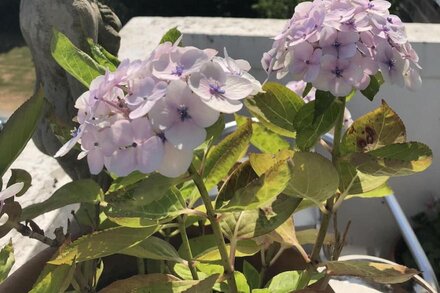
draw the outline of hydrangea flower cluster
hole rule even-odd
[[[179,40],[174,44],[167,42],[159,45],[146,60],[124,61],[120,64],[115,72],[107,72],[93,80],[88,91],[78,98],[75,105],[78,110],[77,121],[80,125],[73,134],[73,138],[60,149],[56,156],[64,155],[79,141],[82,151],[77,159],[86,157],[91,173],[98,174],[104,167],[119,176],[125,176],[136,170],[145,173],[156,171],[168,177],[176,177],[186,172],[193,158],[193,150],[206,139],[206,128],[212,125],[218,120],[220,112],[227,113],[234,113],[242,108],[242,99],[261,91],[261,84],[248,73],[250,66],[247,61],[231,59],[225,51],[225,58],[217,57],[217,51],[210,49],[203,50],[193,47],[178,47]]]
[[[354,89],[364,90],[369,84],[371,76],[380,71],[385,81],[412,89],[416,88],[421,85],[419,58],[408,41],[403,23],[398,16],[389,14],[390,3],[384,0],[315,0],[311,2],[303,2],[296,6],[294,14],[281,33],[276,36],[271,50],[265,53],[262,59],[263,68],[269,73],[276,72],[279,79],[283,78],[289,71],[295,80],[302,80],[312,83],[314,87],[320,90],[330,91],[334,96],[346,96]]]

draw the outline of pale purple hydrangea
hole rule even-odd
[[[134,171],[149,173],[157,171],[166,176],[177,177],[186,172],[192,161],[194,149],[204,142],[207,134],[206,129],[217,121],[221,112],[233,113],[242,108],[242,100],[261,91],[261,84],[248,73],[250,66],[246,60],[235,60],[229,57],[225,51],[225,58],[216,57],[217,51],[210,49],[201,50],[194,47],[178,47],[179,40],[175,44],[165,43],[158,46],[146,60],[123,61],[114,72],[107,72],[93,80],[88,91],[79,97],[75,104],[78,114],[75,120],[80,124],[72,134],[72,138],[57,152],[56,157],[65,155],[79,142],[82,150],[77,159],[86,157],[91,174],[99,174],[104,168],[118,176],[125,176]]]
[[[396,16],[389,13],[390,3],[383,0],[316,0],[309,2],[303,2],[296,6],[294,15],[287,23],[282,32],[274,38],[274,42],[272,48],[264,54],[261,62],[267,73],[276,72],[277,78],[282,78],[290,73],[292,79],[310,81],[317,89],[330,91],[337,96],[343,96],[355,89],[362,90],[366,88],[372,76],[380,72],[384,77],[385,81],[412,89],[418,88],[421,84],[419,59],[416,53],[408,42],[403,22]]]
[[[206,62],[199,72],[193,73],[189,79],[189,86],[194,93],[197,94],[206,105],[215,110],[226,113],[234,113],[240,110],[243,105],[241,100],[254,92],[254,87],[253,82],[242,76],[227,74],[219,64],[214,62]]]

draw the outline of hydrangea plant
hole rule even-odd
[[[12,229],[57,248],[34,285],[32,292],[63,292],[68,289],[83,292],[219,292],[307,292],[325,289],[331,276],[355,276],[384,284],[402,283],[413,278],[419,272],[403,266],[363,261],[338,261],[346,240],[336,225],[333,234],[327,232],[331,220],[344,200],[354,197],[381,197],[392,193],[387,181],[394,176],[405,176],[425,170],[432,162],[432,151],[422,143],[408,142],[403,122],[385,102],[377,109],[353,121],[345,105],[359,91],[372,101],[384,81],[415,89],[421,82],[417,55],[408,43],[402,21],[387,11],[391,4],[382,0],[317,0],[299,4],[284,30],[274,38],[273,46],[262,58],[263,69],[279,78],[288,76],[295,81],[286,86],[275,82],[260,83],[249,72],[251,68],[247,61],[230,57],[225,49],[223,58],[214,50],[183,46],[180,32],[174,28],[168,32],[154,51],[144,60],[119,60],[91,41],[90,56],[76,48],[63,34],[55,30],[52,49],[54,60],[89,89],[76,100],[75,107],[78,111],[71,137],[59,130],[60,147],[56,157],[75,151],[79,160],[86,159],[92,175],[107,174],[112,178],[111,186],[101,186],[91,178],[67,183],[44,202],[23,208],[13,198],[25,193],[31,182],[31,176],[25,170],[13,170],[7,188],[0,193],[1,214],[8,216],[0,231],[2,238]],[[4,174],[31,136],[46,104],[41,91],[27,102],[11,117],[0,135],[0,148],[10,150],[0,155],[0,174]],[[48,238],[33,220],[37,216],[71,203],[82,203],[75,215],[76,222],[91,228],[81,236],[57,228],[56,238]],[[115,254],[130,256],[137,260],[137,275],[105,283],[99,277],[106,272],[108,256]],[[323,215],[319,230],[295,231],[292,214],[309,207],[318,207]],[[12,250],[9,244],[0,254],[3,261],[2,278],[10,271]],[[238,128],[228,135],[223,135],[226,114],[234,114]],[[288,260],[290,269],[276,273],[270,271],[281,259]],[[317,153],[313,147],[320,142],[329,155]],[[320,138],[333,129],[333,143]],[[250,115],[236,114],[245,107]],[[304,249],[304,244],[314,244],[311,250]],[[326,247],[326,259],[319,253]]]

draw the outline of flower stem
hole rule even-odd
[[[313,267],[319,260],[319,254],[321,250],[324,243],[325,237],[332,217],[339,205],[335,205],[335,201],[338,199],[336,194],[330,198],[326,202],[326,208],[323,214],[321,224],[316,241],[314,245],[310,259]],[[340,156],[340,145],[341,143],[345,109],[346,101],[346,97],[338,97],[336,102],[337,102],[340,109],[335,125],[333,144],[332,155],[332,161],[335,166]],[[326,289],[329,279],[329,278],[324,278],[321,288]]]
[[[37,240],[51,247],[56,247],[62,244],[58,242],[57,239],[52,239],[45,236],[44,235],[34,231],[25,225],[24,225],[20,223],[15,223],[15,222],[10,224],[21,234],[26,237]]]
[[[136,258],[137,264],[138,273],[139,275],[143,275],[147,272],[145,270],[145,266],[144,259],[143,258],[138,257]]]
[[[318,261],[319,257],[319,253],[323,245],[327,231],[328,229],[332,214],[333,202],[333,197],[331,197],[331,198],[327,200],[326,208],[327,212],[322,214],[323,215],[320,227],[317,238],[312,251],[310,258],[312,264],[316,264]]]
[[[186,230],[186,226],[185,224],[186,220],[186,216],[183,216],[178,218],[179,224],[179,228],[182,241],[183,247],[185,250],[187,256],[188,266],[190,270],[192,276],[194,280],[198,280],[199,279],[197,273],[196,269],[195,269],[193,261],[193,257],[188,237]]]
[[[200,193],[206,209],[207,216],[211,224],[212,229],[215,236],[216,241],[221,258],[224,269],[224,273],[228,281],[228,284],[232,293],[237,293],[238,291],[234,275],[234,268],[230,262],[223,235],[212,204],[210,197],[202,179],[194,165],[191,164],[189,171],[192,176],[192,178]]]
[[[342,135],[342,131],[344,119],[344,115],[346,102],[346,98],[344,97],[338,97],[337,103],[338,102],[339,103],[340,111],[335,124],[332,155],[332,160],[334,164],[340,155],[340,146]]]

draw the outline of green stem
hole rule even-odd
[[[188,260],[188,266],[190,270],[192,276],[194,280],[198,280],[199,279],[197,273],[196,269],[195,269],[193,261],[193,257],[188,237],[186,230],[186,226],[185,224],[186,220],[186,216],[183,216],[178,218],[179,224],[179,228],[182,241],[183,247],[188,257],[187,262]]]
[[[193,164],[190,165],[189,171],[192,176],[194,182],[198,189],[200,193],[206,209],[207,216],[211,224],[212,229],[215,236],[216,241],[221,258],[224,269],[224,273],[228,281],[228,284],[232,293],[237,293],[238,291],[234,275],[234,268],[229,259],[228,253],[226,247],[223,235],[221,231],[220,225],[215,214],[210,197],[202,179]]]
[[[336,194],[326,201],[326,212],[323,213],[321,224],[316,241],[313,248],[310,259],[311,259],[311,264],[307,267],[306,282],[308,277],[310,277],[310,272],[314,269],[314,265],[318,263],[319,259],[319,254],[323,246],[325,238],[332,216],[335,211]],[[337,161],[340,156],[340,145],[341,143],[345,109],[346,101],[346,97],[338,97],[336,102],[339,104],[340,110],[335,125],[332,154],[332,161],[335,166]],[[321,288],[325,288],[328,283],[328,278],[325,278]]]
[[[327,231],[328,229],[332,214],[333,202],[333,197],[327,200],[327,202],[326,209],[327,207],[327,212],[323,214],[323,215],[320,227],[317,238],[315,243],[310,257],[311,261],[312,264],[316,264],[319,260],[319,253],[323,245]]]
[[[140,257],[136,258],[137,262],[137,267],[139,276],[140,275],[144,275],[146,273],[145,269],[145,265],[144,260],[143,258],[138,258]]]
[[[340,112],[337,118],[335,125],[334,136],[333,143],[332,158],[333,163],[335,163],[337,158],[340,156],[340,146],[342,135],[342,131],[344,119],[345,106],[346,102],[346,98],[344,97],[338,97],[337,103],[338,101],[340,108]]]
[[[259,283],[259,288],[261,288],[264,286],[264,282],[265,276],[268,266],[266,260],[265,252],[264,248],[260,250],[261,262],[260,278]]]

